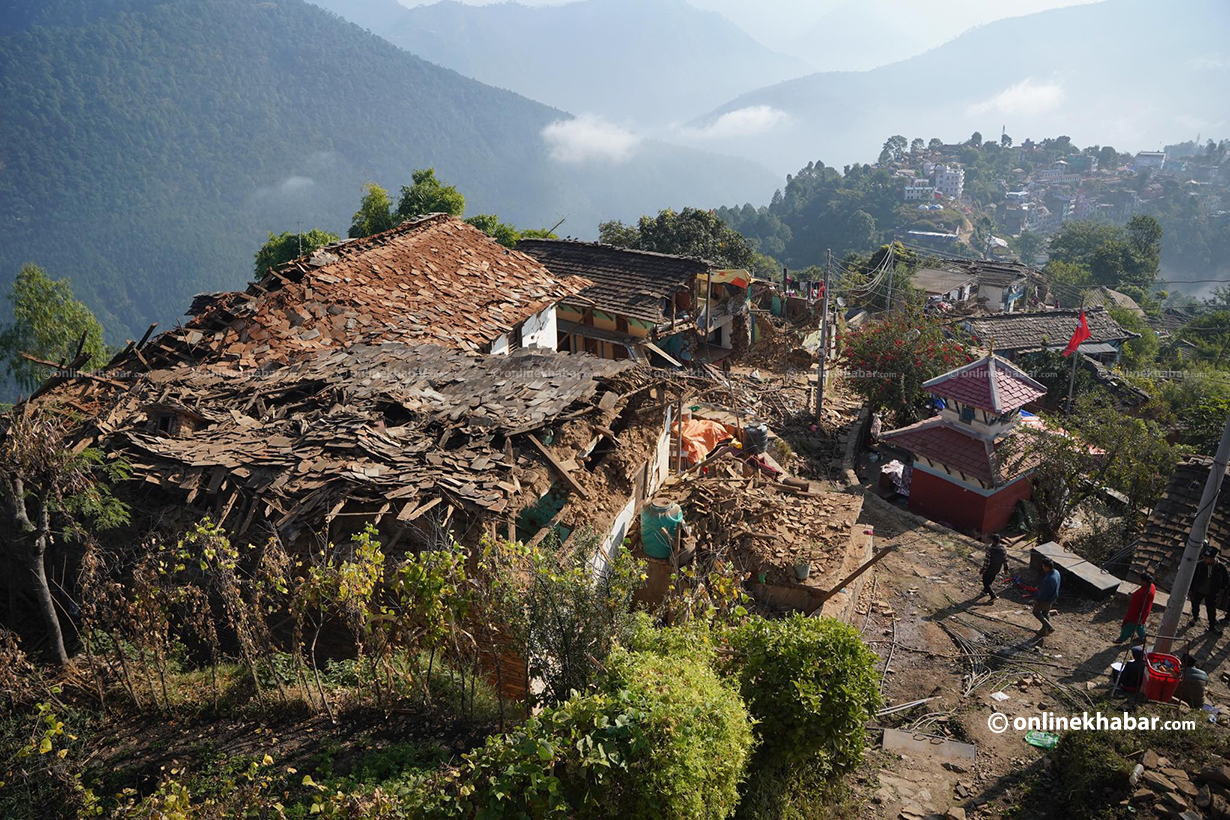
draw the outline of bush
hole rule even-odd
[[[757,723],[759,742],[758,765],[767,767],[802,764],[828,774],[849,769],[861,762],[864,745],[864,727],[881,702],[874,672],[876,657],[862,642],[855,628],[832,619],[817,619],[796,615],[782,620],[752,619],[732,632],[729,640],[735,652],[727,670],[738,677],[743,697]]]
[[[739,786],[753,742],[749,715],[736,693],[726,686],[708,666],[695,660],[616,651],[598,692],[574,697],[533,717],[516,731],[491,739],[433,790],[432,805],[422,807],[425,816],[546,817],[726,818],[736,807]]]

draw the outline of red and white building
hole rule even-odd
[[[1020,408],[1046,394],[1045,388],[1011,363],[992,354],[927,382],[922,386],[945,403],[939,415],[882,435],[883,442],[911,453],[914,458],[909,490],[909,508],[920,515],[964,529],[991,534],[1007,526],[1019,501],[1031,498],[1030,469],[1005,465],[1004,446],[1021,420]]]

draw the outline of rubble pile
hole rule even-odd
[[[732,562],[741,571],[769,584],[798,584],[795,569],[797,564],[810,563],[811,579],[825,579],[840,572],[862,503],[861,497],[839,493],[828,493],[764,481],[760,477],[740,477],[732,460],[707,475],[688,474],[673,486],[671,496],[684,508],[684,519],[692,529],[698,554],[710,553]]]

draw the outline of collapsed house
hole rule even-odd
[[[210,515],[233,533],[252,538],[276,534],[290,542],[337,537],[373,522],[389,542],[449,531],[471,540],[492,529],[531,540],[548,524],[566,536],[569,523],[585,523],[604,533],[607,547],[621,541],[633,508],[662,481],[667,417],[660,381],[626,363],[556,353],[556,305],[590,284],[576,277],[557,278],[530,257],[507,249],[458,219],[436,214],[363,239],[339,243],[280,266],[242,292],[205,295],[194,300],[191,321],[166,333],[127,345],[100,374],[67,368],[42,387],[30,401],[79,417],[74,447],[100,444],[132,463],[139,491],[157,494],[141,506],[170,505],[187,518]],[[550,495],[553,513],[540,521],[534,513]],[[641,402],[655,403],[656,413],[639,414]],[[568,509],[567,500],[585,503],[585,509]]]
[[[593,283],[560,303],[560,348],[610,359],[627,359],[679,367],[682,362],[716,361],[745,349],[750,340],[748,303],[749,275],[742,270],[721,270],[711,262],[689,257],[626,249],[608,245],[567,240],[528,239],[518,243],[517,249],[531,256],[560,278],[583,278]]]
[[[1143,531],[1132,550],[1131,571],[1152,573],[1160,587],[1170,589],[1186,546],[1213,462],[1211,457],[1191,456],[1177,466],[1166,487],[1147,519]],[[1211,514],[1207,536],[1210,544],[1224,552],[1230,545],[1230,481],[1224,481]]]

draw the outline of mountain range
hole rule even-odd
[[[23,262],[35,261],[57,277],[69,276],[77,293],[103,320],[112,343],[140,333],[150,321],[173,322],[196,292],[239,287],[252,273],[253,255],[268,233],[320,227],[344,235],[366,181],[376,181],[396,193],[416,168],[432,166],[466,195],[470,213],[489,212],[522,227],[546,227],[565,217],[560,233],[593,238],[600,219],[628,219],[663,208],[768,198],[778,181],[760,165],[657,142],[494,88],[425,61],[303,0],[45,0],[39,3],[0,1],[0,204],[0,289],[5,289]]]
[[[684,0],[581,0],[560,5],[530,6],[509,2],[478,6],[449,0],[405,9],[393,0],[312,0],[417,55],[481,81],[575,113],[593,113],[620,124],[644,130],[687,121],[744,92],[813,70],[805,61],[769,50],[719,13],[696,8]]]
[[[963,142],[976,129],[989,138],[1000,138],[1001,128],[1018,141],[1031,136],[1066,134],[1079,144],[1116,142],[1123,148],[1153,148],[1179,134],[1214,136],[1230,133],[1230,95],[1210,92],[1230,81],[1230,5],[1221,0],[1176,0],[1161,6],[1149,0],[1106,0],[1100,3],[1060,8],[985,24],[921,55],[867,71],[822,72],[766,87],[740,96],[691,123],[683,132],[706,136],[695,144],[769,161],[782,174],[819,158],[831,166],[874,160],[883,141],[892,134]],[[743,121],[758,124],[742,131],[725,125]]]

